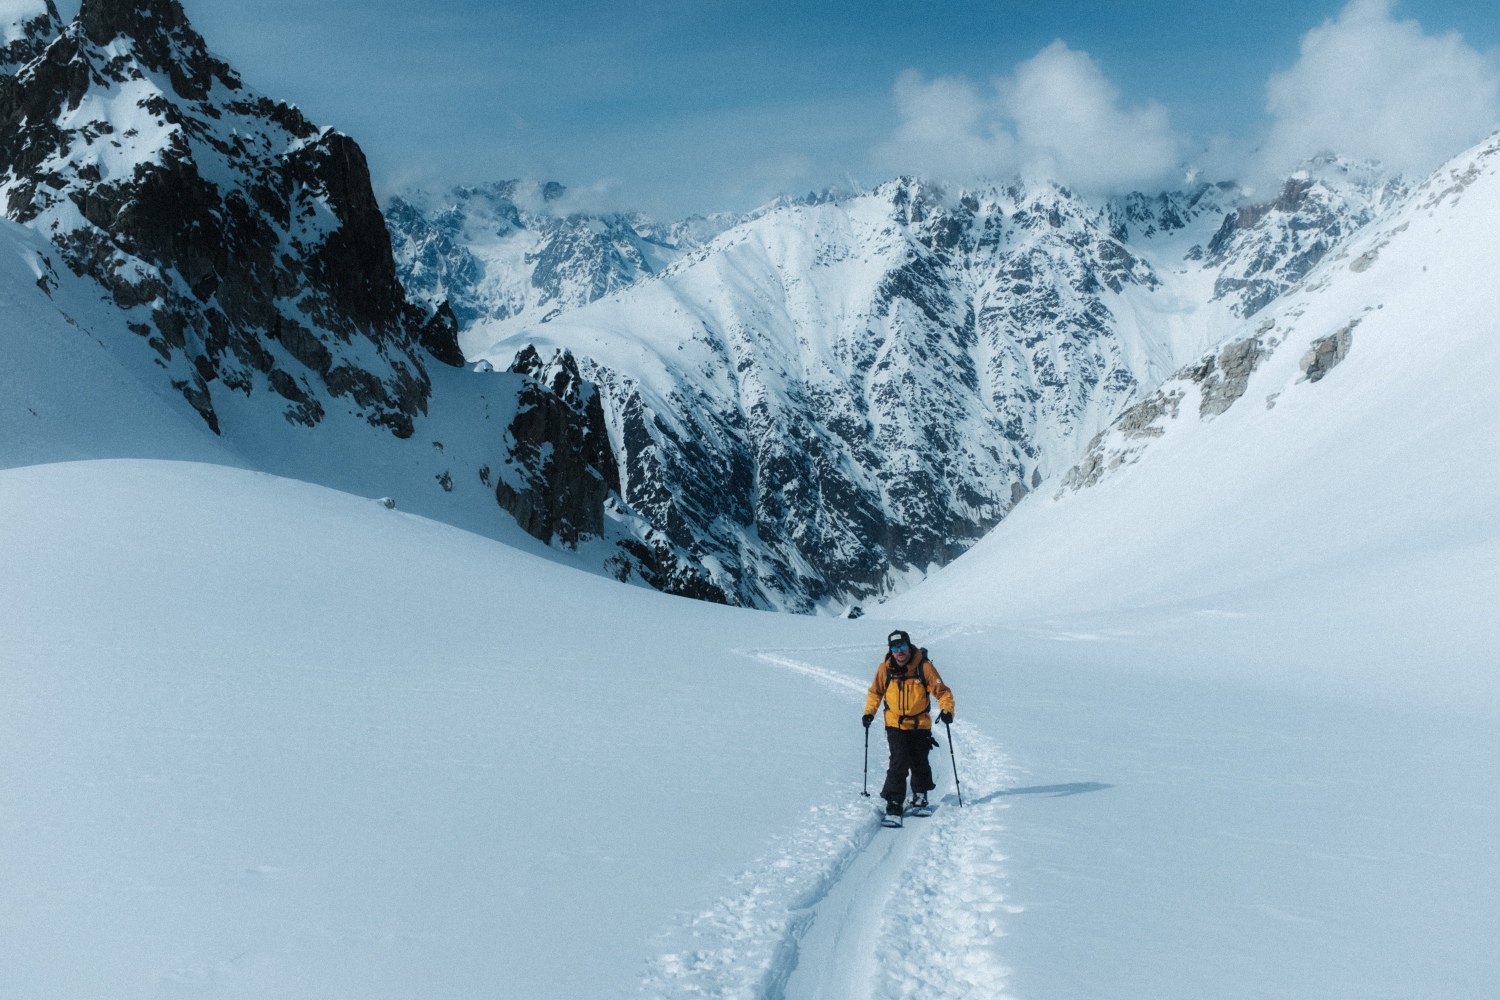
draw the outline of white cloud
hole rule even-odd
[[[1154,102],[1138,108],[1124,108],[1119,91],[1085,52],[1073,50],[1059,39],[1016,67],[1013,73],[983,88],[960,78],[925,79],[915,71],[903,72],[894,89],[899,122],[894,134],[877,150],[877,158],[896,169],[957,181],[1014,176],[1056,180],[1090,192],[1120,190],[1170,180],[1181,163],[1182,140],[1170,127],[1165,109]]]
[[[1416,20],[1394,21],[1389,0],[1352,0],[1337,17],[1308,32],[1301,40],[1299,60],[1289,70],[1271,75],[1267,85],[1267,111],[1272,121],[1262,155],[1264,170],[1283,174],[1308,156],[1326,152],[1380,161],[1389,168],[1420,175],[1484,137],[1500,123],[1500,66],[1468,45],[1456,31],[1438,37],[1425,34]]]

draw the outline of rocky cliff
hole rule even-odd
[[[510,371],[467,372],[456,338],[458,322],[447,299],[408,298],[362,151],[352,138],[312,123],[293,106],[259,95],[207,47],[176,0],[84,0],[76,18],[64,25],[51,2],[20,0],[0,13],[0,203],[9,219],[43,234],[55,248],[37,258],[38,287],[73,328],[85,330],[144,385],[189,408],[246,465],[395,500],[402,507],[505,538],[512,515],[532,536],[571,552],[598,571],[684,593],[722,599],[698,569],[619,499],[617,469],[597,398],[566,356],[556,362],[568,378],[523,365]],[[110,309],[79,308],[84,284],[106,299]],[[86,378],[69,406],[90,406]]]

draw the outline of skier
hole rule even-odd
[[[941,722],[952,723],[955,699],[922,648],[913,648],[907,631],[895,630],[888,637],[889,652],[878,668],[868,694],[862,721],[867,730],[871,726],[877,706],[885,701],[884,719],[890,752],[890,763],[881,794],[886,803],[886,814],[897,825],[903,812],[908,772],[911,777],[912,809],[920,814],[930,813],[927,793],[935,787],[928,759],[929,750],[938,743],[931,736],[932,726],[930,692],[938,697]]]

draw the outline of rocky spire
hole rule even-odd
[[[216,78],[231,90],[239,90],[243,83],[229,66],[209,53],[203,38],[192,28],[178,0],[83,0],[76,22],[90,41],[102,46],[122,35],[132,40],[135,58],[144,68],[167,74],[177,95],[190,100],[203,100]]]

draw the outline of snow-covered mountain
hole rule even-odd
[[[1043,481],[1071,467],[1097,431],[1300,279],[1402,190],[1373,170],[1330,159],[1310,164],[1269,201],[1258,204],[1227,184],[1093,204],[1053,185],[960,191],[902,178],[864,193],[780,201],[751,214],[660,225],[636,216],[577,213],[560,185],[513,182],[396,199],[381,213],[357,143],[250,89],[192,30],[177,0],[88,0],[67,25],[46,0],[14,0],[3,17],[9,73],[0,77],[0,189],[9,219],[50,240],[50,250],[6,230],[39,278],[15,294],[97,342],[157,405],[193,413],[236,462],[375,496],[493,535],[513,533],[511,522],[602,572],[694,596],[792,611],[835,610],[890,594],[968,549]],[[103,454],[60,424],[56,455]],[[65,390],[29,385],[28,413]],[[46,455],[45,435],[31,433],[25,454]],[[161,454],[145,440],[120,454]],[[463,345],[484,371],[465,372]]]
[[[481,321],[501,321],[522,315],[545,320],[623,288],[656,272],[739,220],[734,216],[694,217],[663,226],[635,213],[588,213],[568,210],[566,189],[560,183],[511,180],[478,186],[460,186],[437,196],[418,189],[390,199],[385,209],[401,279],[410,294],[436,307],[447,301],[464,330]]]
[[[1497,705],[1494,648],[1500,537],[1500,440],[1493,415],[1500,406],[1500,284],[1500,246],[1493,235],[1500,216],[1500,140],[1500,133],[1445,165],[1307,273],[1305,280],[1244,323],[1227,340],[1185,366],[1093,438],[1081,460],[955,563],[891,605],[888,613],[942,620],[1034,620],[1059,615],[1095,615],[1107,635],[1113,619],[1146,613],[1219,616],[1269,634],[1256,641],[1262,672],[1316,657],[1345,671],[1352,686],[1380,686],[1394,666],[1421,662],[1437,686]]]
[[[969,548],[1040,482],[1070,467],[1089,439],[1136,399],[1285,289],[1400,192],[1400,182],[1331,158],[1309,164],[1270,203],[1251,203],[1230,184],[1093,204],[1057,186],[953,190],[902,178],[860,195],[773,205],[625,289],[557,315],[530,312],[476,322],[461,335],[469,349],[504,367],[520,350],[569,351],[600,390],[628,504],[709,569],[716,583],[743,604],[801,611],[842,606],[886,595]]]
[[[177,0],[86,0],[67,25],[49,0],[14,0],[0,10],[6,62],[0,80],[0,242],[15,249],[17,283],[4,290],[21,322],[4,329],[7,437],[0,458],[4,465],[78,457],[205,455],[376,497],[497,537],[518,536],[517,519],[531,536],[570,550],[600,572],[710,599],[723,599],[693,562],[617,499],[613,461],[599,431],[598,405],[564,356],[525,371],[465,372],[451,309],[407,298],[360,148],[350,137],[310,122],[296,108],[255,93],[195,33]],[[121,428],[95,435],[91,407],[125,400]],[[184,415],[206,433],[181,432]],[[49,366],[65,358],[70,378]]]
[[[423,315],[405,302],[362,154],[350,138],[308,122],[296,109],[252,93],[229,66],[211,55],[174,1],[90,0],[71,24],[62,25],[48,3],[42,32],[36,18],[24,22],[35,37],[56,37],[8,80],[0,115],[0,192],[8,217],[47,234],[73,272],[91,276],[110,292],[131,329],[158,354],[169,379],[212,429],[219,427],[218,402],[235,395],[279,395],[287,420],[315,427],[333,403],[406,438],[432,392],[425,365],[433,358],[462,365],[448,317]]]

